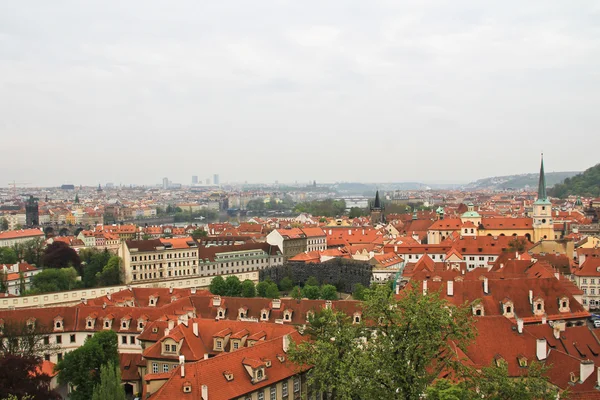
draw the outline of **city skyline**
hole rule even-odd
[[[600,87],[600,40],[595,30],[600,8],[596,2],[582,1],[576,7],[561,1],[522,4],[513,0],[494,4],[468,1],[376,2],[285,3],[281,2],[210,4],[182,1],[165,13],[160,2],[66,2],[59,4],[35,1],[0,8],[0,102],[3,112],[0,131],[7,148],[17,149],[3,154],[9,180],[29,182],[36,186],[54,186],[66,181],[90,185],[105,181],[153,185],[165,176],[184,184],[195,171],[218,169],[223,182],[361,181],[466,182],[485,177],[535,172],[540,151],[546,152],[549,171],[581,171],[596,164],[600,118],[595,108]],[[84,168],[88,157],[101,155],[102,168]],[[566,151],[565,141],[582,144],[576,151]],[[135,167],[122,169],[124,161]]]

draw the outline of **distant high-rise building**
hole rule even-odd
[[[220,184],[219,180],[219,176],[218,174],[214,174],[213,179],[213,181],[214,185],[218,185]]]
[[[168,189],[169,185],[169,181],[167,177],[164,177],[162,181],[162,187],[164,190]]]
[[[210,185],[210,178],[206,178],[205,183],[207,184],[205,185]]]
[[[35,227],[39,225],[39,214],[38,199],[30,196],[26,203],[26,223],[27,227]]]
[[[192,184],[194,185],[198,184],[198,176],[192,176]]]

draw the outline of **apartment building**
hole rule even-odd
[[[199,253],[198,274],[201,276],[207,276],[257,271],[265,268],[282,265],[284,260],[283,255],[279,247],[265,243],[244,243],[246,244],[218,246],[199,247]]]

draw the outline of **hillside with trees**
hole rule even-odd
[[[584,196],[589,197],[600,197],[600,163],[583,172],[572,177],[564,179],[562,183],[555,185],[549,192],[550,195],[555,197],[564,198],[570,195]]]

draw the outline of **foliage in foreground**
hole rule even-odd
[[[456,306],[447,302],[434,292],[424,295],[421,289],[414,285],[407,287],[400,299],[396,299],[388,285],[378,285],[364,291],[365,300],[361,321],[358,323],[346,314],[325,309],[310,317],[305,332],[312,340],[298,344],[293,343],[289,353],[290,360],[300,365],[313,365],[307,383],[316,391],[328,394],[329,399],[420,399],[425,392],[428,399],[451,400],[469,400],[477,398],[503,399],[552,399],[555,394],[547,380],[543,375],[544,370],[537,365],[530,365],[529,378],[515,379],[509,378],[507,368],[497,367],[486,368],[480,374],[463,366],[454,356],[454,345],[464,349],[475,337],[475,320],[468,305]],[[449,371],[462,378],[462,383],[455,384],[442,380],[432,385],[441,371]]]

